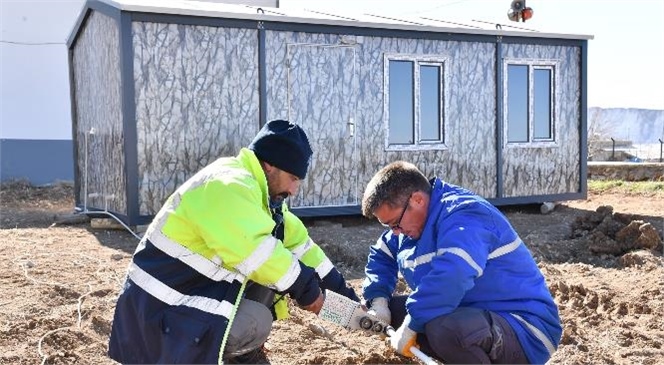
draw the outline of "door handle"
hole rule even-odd
[[[354,137],[355,131],[355,125],[354,120],[352,117],[348,119],[347,125],[347,133],[348,137]]]

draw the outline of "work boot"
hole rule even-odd
[[[229,364],[270,364],[269,360],[268,360],[263,346],[260,347],[245,354],[236,356],[231,358],[225,359],[224,363]]]

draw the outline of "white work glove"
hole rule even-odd
[[[391,323],[391,312],[388,304],[389,302],[387,298],[381,297],[375,297],[371,302],[371,308],[368,313],[376,317],[388,325]]]
[[[413,357],[414,355],[410,349],[414,346],[419,348],[416,342],[417,333],[408,327],[411,320],[410,315],[407,315],[403,323],[395,332],[391,334],[390,339],[389,339],[391,347],[399,353],[407,357]]]

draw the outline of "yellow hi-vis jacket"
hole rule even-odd
[[[161,230],[170,239],[211,260],[220,259],[222,267],[239,273],[259,284],[281,291],[288,289],[300,272],[297,260],[315,269],[319,277],[324,278],[334,267],[321,248],[311,240],[302,221],[288,210],[285,202],[283,207],[285,230],[283,243],[271,236],[275,223],[270,212],[267,180],[260,164],[253,151],[243,148],[236,158],[221,158],[197,174],[198,178],[189,180],[183,187],[178,205],[171,210]],[[278,318],[285,318],[289,315],[284,300],[275,307]]]
[[[285,202],[283,207],[285,230],[283,243],[271,235],[275,224],[270,211],[267,181],[263,170],[253,151],[243,148],[237,157],[219,159],[199,173],[196,178],[190,180],[178,190],[180,194],[179,204],[171,210],[161,230],[170,239],[211,260],[220,259],[222,267],[241,274],[250,280],[279,291],[284,291],[294,282],[300,271],[297,260],[315,269],[320,278],[324,278],[334,267],[320,247],[311,240],[302,221],[288,210]],[[285,301],[280,301],[275,307],[278,318],[285,318],[288,314]]]
[[[122,363],[207,362],[213,356],[221,358],[232,322],[246,283],[250,280],[279,292],[305,297],[302,286],[317,286],[306,292],[306,301],[310,303],[320,290],[313,269],[321,280],[319,285],[357,300],[355,294],[318,245],[311,240],[302,222],[282,204],[285,229],[283,242],[271,235],[275,225],[269,205],[267,180],[259,161],[251,150],[242,149],[236,157],[220,158],[197,173],[174,192],[156,216],[136,250],[129,268],[124,290],[118,299],[109,346],[109,356]],[[184,335],[192,337],[199,349],[194,350],[173,340]],[[277,318],[285,318],[288,313],[285,301],[281,300],[274,304]],[[200,349],[204,345],[200,341],[214,349]],[[182,335],[173,335],[175,329]]]

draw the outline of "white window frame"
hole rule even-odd
[[[536,59],[512,59],[506,58],[503,63],[503,122],[503,146],[510,148],[531,148],[558,147],[557,139],[558,133],[558,123],[556,119],[558,106],[557,105],[557,89],[560,84],[559,80],[560,60]],[[509,112],[508,107],[508,69],[509,65],[524,65],[528,66],[528,141],[524,142],[508,142],[508,135],[509,121],[508,116]],[[546,69],[551,71],[550,93],[551,99],[550,115],[551,127],[551,138],[547,139],[535,139],[534,136],[534,72],[537,69]]]
[[[384,55],[384,87],[383,91],[384,99],[384,111],[385,151],[410,151],[433,150],[444,150],[448,148],[445,143],[446,137],[445,123],[449,107],[448,87],[449,83],[447,70],[449,57],[444,55],[391,54],[386,52]],[[414,66],[413,70],[414,120],[414,142],[411,144],[390,144],[389,113],[389,61],[406,61],[413,62]],[[420,66],[436,66],[440,67],[441,74],[440,83],[440,91],[442,99],[439,105],[441,109],[439,113],[441,119],[440,124],[441,139],[437,141],[425,140],[421,140],[420,119]]]

